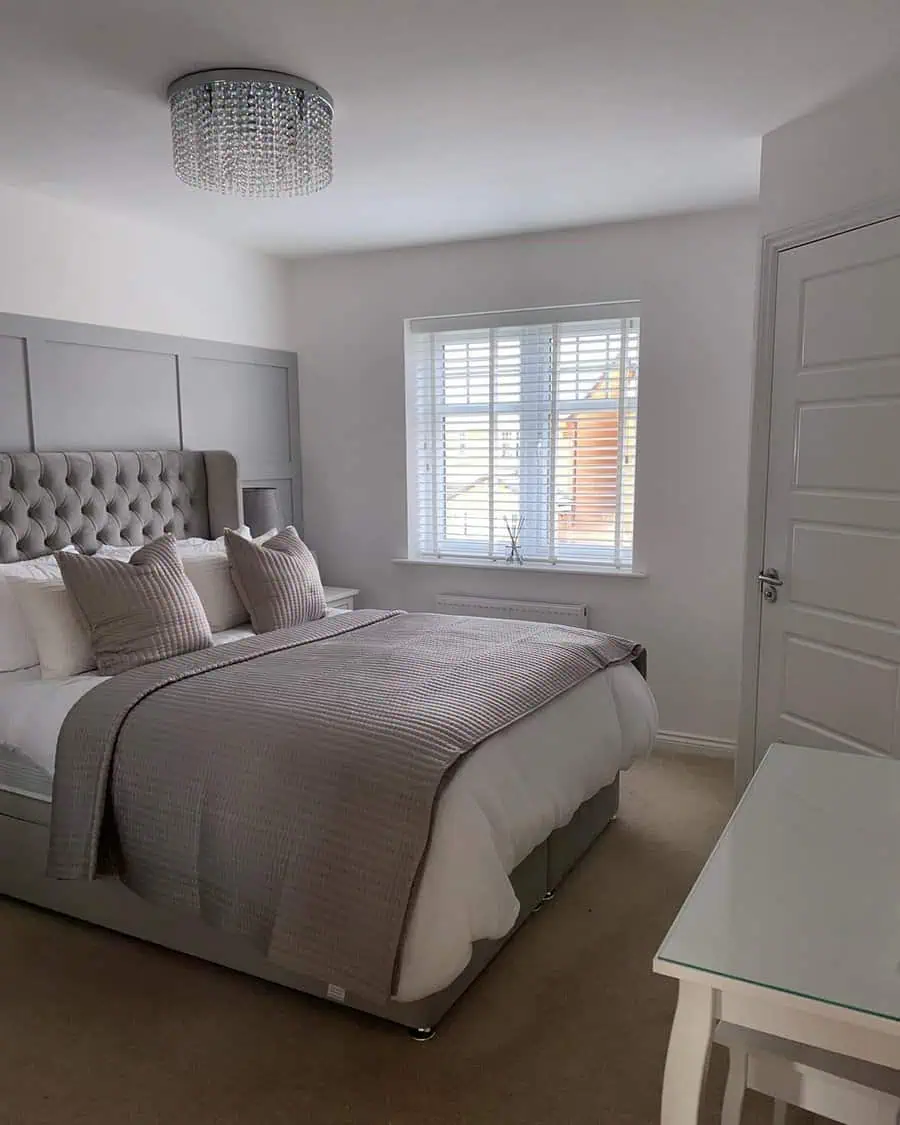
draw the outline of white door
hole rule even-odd
[[[769,587],[778,600],[763,601],[757,717],[756,764],[771,741],[781,741],[900,757],[900,400],[900,219],[894,219],[780,253],[777,276],[774,369],[764,566],[775,569],[785,585]]]

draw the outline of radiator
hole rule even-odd
[[[457,615],[502,618],[529,621],[548,622],[585,628],[589,628],[588,607],[583,604],[564,604],[518,601],[496,598],[441,594],[436,597],[437,612]]]

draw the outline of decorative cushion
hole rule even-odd
[[[10,580],[10,586],[37,650],[42,679],[56,679],[77,675],[96,668],[96,661],[91,647],[90,634],[58,572],[55,580],[41,581],[26,578]]]
[[[326,613],[325,596],[316,561],[292,525],[260,544],[246,539],[236,533],[226,530],[225,542],[235,584],[256,632],[261,633],[294,626],[324,617]]]
[[[46,556],[29,561],[0,565],[0,674],[34,666],[40,662],[36,644],[26,621],[22,614],[13,584],[21,580],[38,583],[61,582],[61,577],[58,564],[53,556]],[[75,551],[75,547],[66,547],[69,554]]]
[[[61,554],[57,555],[65,585],[88,626],[93,652],[101,675],[114,675],[145,664],[208,647],[211,643],[210,628],[198,595],[185,573],[173,536],[169,533],[134,553],[130,561]]]

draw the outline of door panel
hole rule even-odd
[[[828,263],[820,276],[808,275],[803,283],[802,366],[806,371],[820,365],[865,361],[878,357],[900,357],[900,320],[897,316],[896,296],[900,289],[900,260],[888,250],[884,258],[843,268]],[[850,232],[836,239],[852,239],[860,232]]]
[[[894,664],[897,653],[896,632],[894,628],[875,625],[870,621],[839,614],[833,614],[815,607],[808,607],[795,604],[783,614],[785,635],[802,637],[851,652],[863,652],[875,658]]]
[[[900,624],[900,580],[892,587],[884,581],[887,575],[894,574],[900,578],[900,535],[858,530],[848,527],[809,527],[795,525],[788,564],[791,575],[791,599],[797,604],[845,613],[858,617],[894,625]]]
[[[773,387],[764,566],[777,568],[784,582],[774,603],[762,602],[756,762],[771,742],[780,740],[862,752],[900,756],[898,710],[900,679],[900,218],[782,252],[778,264]]]
[[[850,736],[845,733],[838,733],[786,712],[781,721],[780,741],[788,744],[819,747],[825,749],[869,755],[880,755],[879,751],[866,744],[857,742]]]
[[[891,752],[898,681],[898,668],[892,664],[862,656],[856,653],[789,636],[786,641],[784,712],[833,731],[841,731],[858,741],[886,753]]]
[[[893,399],[853,402],[803,403],[799,408],[795,485],[802,488],[830,488],[879,492],[900,490],[900,459],[896,454],[896,439],[900,431],[900,401]],[[841,455],[839,461],[835,454],[839,448]]]

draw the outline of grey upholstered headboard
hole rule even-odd
[[[71,544],[90,554],[103,545],[142,544],[168,531],[178,537],[218,537],[226,526],[237,527],[242,517],[235,457],[225,452],[163,451],[132,451],[124,452],[45,452],[0,453],[0,564],[42,556]]]

